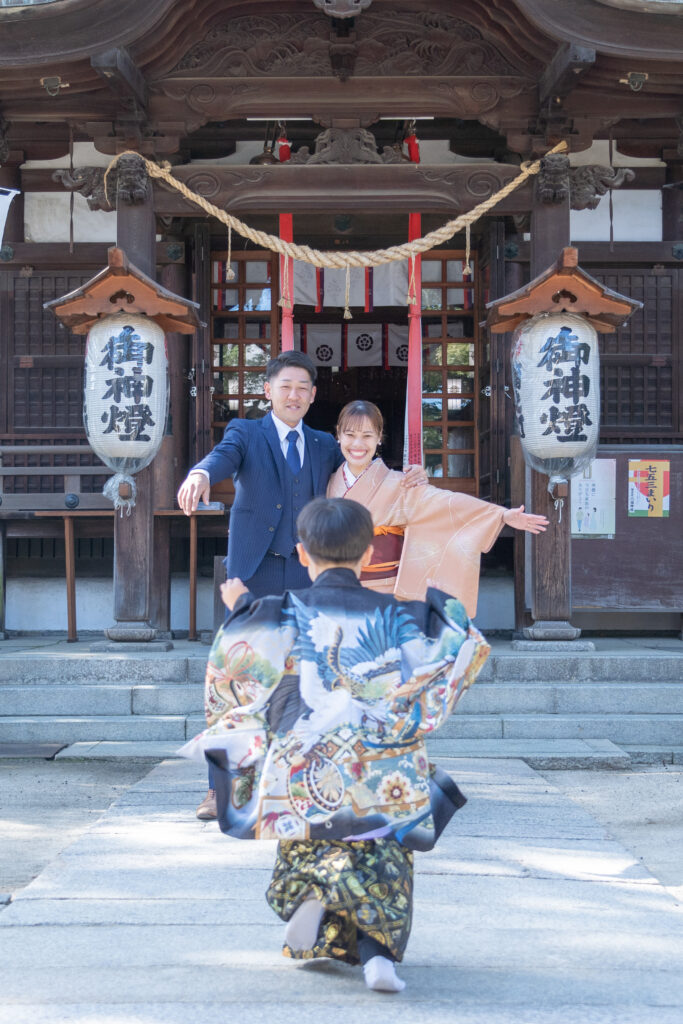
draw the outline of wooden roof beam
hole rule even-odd
[[[568,42],[560,46],[539,81],[539,99],[542,107],[549,101],[557,103],[563,101],[573,89],[582,75],[594,65],[596,60],[596,49]]]
[[[134,102],[141,111],[146,112],[148,99],[147,86],[144,77],[131,58],[126,48],[121,46],[114,48],[93,56],[90,61],[92,67],[116,95]]]

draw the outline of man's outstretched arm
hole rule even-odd
[[[179,489],[177,496],[179,507],[187,516],[196,510],[200,501],[208,503],[210,499],[210,488],[212,483],[217,483],[231,476],[239,470],[248,446],[248,439],[242,425],[238,421],[228,425],[222,439],[215,447],[210,454],[193,467]]]

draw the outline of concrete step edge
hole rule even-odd
[[[179,758],[178,751],[183,741],[81,741],[68,745],[55,756],[55,760],[77,761],[90,760],[128,760],[151,761],[156,762],[170,758]]]
[[[460,760],[473,758],[494,759],[519,759],[538,769],[599,768],[625,768],[630,764],[629,753],[607,740],[548,740],[544,741],[498,740],[460,740],[451,742],[451,750],[434,752],[431,757],[438,764],[457,773],[457,765]],[[69,761],[126,759],[157,762],[164,759],[178,757],[178,743],[163,741],[116,742],[116,741],[85,742],[71,744],[56,755],[56,759]]]
[[[550,770],[591,768],[596,769],[626,769],[631,763],[629,753],[608,739],[488,739],[453,739],[450,744],[450,750],[442,743],[437,750],[428,747],[431,759],[445,767],[461,758],[520,759],[536,770]]]
[[[628,753],[635,764],[672,764],[679,765],[683,764],[683,746],[670,744],[646,744],[624,743],[624,748]]]

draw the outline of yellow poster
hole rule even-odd
[[[670,481],[670,462],[662,460],[629,460],[628,499],[628,516],[660,518],[669,516]]]

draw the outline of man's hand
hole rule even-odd
[[[549,522],[545,516],[525,513],[523,504],[521,507],[505,510],[503,517],[504,522],[513,528],[534,534],[545,532]]]
[[[202,473],[191,472],[182,484],[177,495],[178,505],[187,516],[196,511],[200,500],[208,503],[210,499],[210,482],[207,476]]]
[[[229,578],[221,585],[220,590],[222,600],[229,610],[232,611],[239,597],[243,594],[249,592],[247,588],[240,578]]]
[[[401,487],[410,488],[426,484],[429,481],[426,473],[422,466],[415,465],[403,468],[404,477],[401,483]]]

